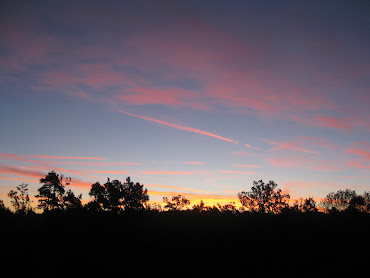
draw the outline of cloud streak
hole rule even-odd
[[[157,123],[163,125],[168,126],[173,128],[195,133],[215,138],[233,143],[238,144],[238,142],[224,137],[220,136],[201,130],[190,127],[183,126],[175,124],[174,124],[160,120],[139,115],[120,110],[116,110],[114,111],[118,112],[135,117],[143,119],[149,121]]]
[[[54,159],[58,159],[77,160],[106,160],[106,158],[102,157],[80,157],[62,156],[64,157],[58,156],[40,155],[24,155],[24,157],[41,158]]]

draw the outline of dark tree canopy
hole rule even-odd
[[[34,197],[39,198],[38,203],[38,207],[44,210],[48,210],[61,209],[63,208],[63,196],[65,192],[65,186],[70,184],[71,178],[66,178],[64,182],[64,176],[58,174],[54,171],[50,171],[45,177],[40,179],[40,183],[44,184],[38,189],[39,194]]]
[[[144,209],[144,204],[149,201],[149,197],[147,193],[147,189],[144,189],[144,186],[139,183],[135,183],[131,181],[129,176],[123,184],[118,180],[110,181],[110,178],[103,186],[98,182],[92,185],[89,194],[94,199],[88,204],[91,210],[112,212],[116,213],[122,211],[123,209],[127,211],[131,210],[135,210],[135,211]]]
[[[282,209],[289,207],[288,202],[291,196],[288,194],[283,194],[280,188],[275,190],[278,185],[274,182],[270,181],[266,184],[261,180],[257,181],[254,181],[250,192],[245,192],[243,191],[237,194],[238,197],[241,203],[247,210],[252,212],[271,213],[280,213]]]
[[[63,197],[63,201],[64,209],[67,210],[71,210],[82,209],[82,204],[81,200],[82,198],[82,194],[80,194],[77,196],[76,197],[73,191],[69,189],[64,195]]]
[[[144,204],[148,202],[149,201],[149,197],[147,193],[147,189],[144,189],[144,185],[141,184],[137,182],[137,183],[132,182],[129,177],[128,177],[123,185],[123,205],[125,210],[133,210],[135,211],[144,209]]]
[[[311,197],[305,199],[301,198],[300,199],[295,201],[292,206],[291,208],[293,211],[305,213],[314,213],[318,212],[318,209],[317,209],[315,200]]]
[[[190,200],[188,200],[185,196],[179,195],[177,195],[172,197],[172,203],[167,197],[163,197],[163,202],[165,202],[166,203],[165,208],[172,211],[177,211],[182,210],[185,206],[190,205]]]
[[[357,195],[355,191],[356,190],[351,190],[348,189],[344,190],[339,190],[335,192],[328,193],[326,197],[322,200],[321,204],[325,209],[329,211],[330,210],[341,211],[347,209],[352,198],[356,197]]]
[[[370,212],[370,193],[365,191],[362,195],[358,195],[354,190],[347,189],[343,190],[339,190],[336,192],[331,192],[321,201],[321,205],[326,211],[331,212],[343,211],[354,212]]]

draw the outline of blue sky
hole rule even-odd
[[[370,112],[369,2],[365,1],[165,1],[106,1],[103,6],[100,1],[46,2],[9,1],[1,11],[0,22],[0,126],[1,130],[0,193],[4,200],[8,191],[21,182],[28,182],[33,194],[39,186],[36,181],[52,169],[72,178],[72,187],[87,200],[89,187],[95,181],[105,182],[107,177],[123,180],[128,176],[146,186],[153,201],[160,201],[162,197],[182,193],[195,203],[202,199],[209,203],[235,201],[237,192],[250,189],[253,180],[273,180],[294,198],[312,196],[319,199],[332,191],[349,188],[359,191],[370,190]]]

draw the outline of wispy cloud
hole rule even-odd
[[[33,179],[27,179],[15,177],[1,177],[1,179],[17,180],[22,181],[38,182],[42,177],[45,177],[45,173],[48,171],[40,171],[39,169],[29,168],[30,167],[15,166],[0,164],[0,174],[7,175],[12,175],[30,178],[35,178]],[[73,177],[70,186],[75,187],[88,188],[92,187],[90,182],[86,182],[79,179]],[[63,169],[58,169],[58,170],[66,172],[70,172],[76,174],[80,174],[75,171]]]
[[[256,174],[256,172],[252,171],[234,171],[223,170],[219,171],[219,173],[232,174]]]
[[[275,151],[278,150],[291,150],[308,153],[314,154],[318,154],[319,152],[307,149],[300,147],[301,144],[302,146],[302,142],[295,141],[287,142],[278,142],[267,140],[265,141],[269,144],[274,145],[273,149],[271,149]]]
[[[263,166],[259,165],[243,165],[237,164],[235,165],[231,165],[234,167],[239,167],[254,168],[258,168]]]
[[[2,164],[0,164],[0,173],[3,174],[17,175],[26,177],[30,177],[38,179],[42,178],[44,175],[44,173],[40,171],[36,170],[31,170],[24,167],[18,166],[14,166]]]
[[[47,161],[47,163],[56,164],[63,164],[80,165],[140,165],[140,163],[122,162],[103,163],[101,162],[63,162]]]
[[[206,164],[203,162],[199,162],[187,161],[189,162],[184,162],[184,164],[197,165],[201,165],[201,166]]]
[[[132,116],[146,120],[177,129],[184,130],[190,132],[196,133],[212,137],[222,140],[237,144],[238,144],[238,142],[230,139],[213,134],[208,132],[190,127],[183,126],[171,123],[156,119],[138,115],[124,111],[120,110],[113,110],[127,115],[128,115]]]
[[[258,150],[260,150],[260,148],[255,146],[253,146],[249,144],[243,144],[248,148],[252,148]]]
[[[45,156],[41,156],[17,155],[4,153],[0,153],[0,157],[1,159],[12,160],[28,162],[42,164],[60,164],[81,165],[140,165],[140,163],[122,162],[86,162],[56,161],[34,160],[29,159],[24,157],[44,158],[65,159],[99,159],[103,160],[106,158],[89,158],[83,157],[85,158],[79,157],[61,157]]]
[[[345,152],[350,154],[354,154],[361,157],[362,159],[362,161],[370,161],[370,143],[365,141],[359,141],[351,144],[351,147],[345,150]]]
[[[150,188],[150,187],[167,188],[175,189],[180,190],[196,192],[207,193],[209,193],[209,191],[194,189],[189,188],[185,187],[174,186],[164,185],[147,184],[144,185],[146,186]]]
[[[197,172],[180,171],[142,171],[144,172],[140,172],[140,174],[153,174],[158,175],[156,174],[160,175],[164,174],[165,175],[190,175],[195,173],[199,173]]]
[[[65,156],[58,156],[40,155],[24,155],[24,157],[40,158],[53,159],[58,159],[75,160],[106,160],[106,158],[102,157],[83,157]]]

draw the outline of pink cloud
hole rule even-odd
[[[231,165],[234,167],[241,167],[254,168],[258,168],[263,166],[260,165]]]
[[[196,189],[191,189],[191,188],[175,186],[163,185],[146,184],[144,185],[148,187],[150,188],[150,187],[167,188],[175,189],[180,190],[190,191],[194,192],[209,193],[209,191],[200,190]]]
[[[30,177],[34,178],[39,179],[45,176],[45,175],[43,172],[34,170],[31,170],[24,167],[17,166],[13,166],[2,164],[0,164],[0,173],[2,174],[13,175],[17,175],[21,176]]]
[[[353,143],[351,146],[351,148],[346,149],[345,152],[350,154],[354,154],[361,157],[363,161],[370,161],[370,143],[365,141],[360,141]]]
[[[353,161],[351,163],[350,161],[348,165],[351,167],[353,167],[363,169],[370,169],[370,165],[365,165],[359,162]]]
[[[187,131],[204,135],[216,138],[222,140],[237,144],[239,142],[223,137],[207,132],[197,129],[189,127],[173,124],[171,123],[156,119],[138,115],[120,110],[115,110],[118,112],[132,116],[140,118],[157,123],[163,125],[169,126],[173,128]]]
[[[20,178],[14,177],[3,177],[0,179],[9,179],[22,181],[26,181],[39,182],[39,179],[45,177],[45,173],[48,171],[43,172],[26,167],[16,166],[12,166],[8,165],[0,164],[0,174],[11,175],[21,176],[31,178],[35,178],[38,180]],[[76,178],[72,178],[72,183],[68,186],[86,188],[90,188],[92,183],[86,182]],[[58,169],[65,172],[69,172],[77,174],[81,174],[80,173],[76,173],[77,171],[68,170],[64,169]]]
[[[200,101],[199,96],[195,91],[183,89],[178,87],[171,86],[167,86],[163,88],[159,88],[139,86],[134,87],[125,89],[125,93],[116,95],[116,98],[122,101],[126,104],[135,105],[160,104],[175,107],[180,106],[191,107],[196,109],[205,110],[210,110],[209,106],[205,104],[205,102]]]
[[[184,164],[196,165],[200,165],[201,166],[206,164],[203,162],[197,162],[187,161],[189,162],[184,162]]]
[[[78,165],[140,165],[140,163],[122,162],[102,163],[104,162],[61,162],[49,161],[45,161],[46,163],[57,164],[61,164]]]
[[[106,160],[106,158],[100,157],[70,157],[72,156],[64,157],[58,156],[40,155],[24,155],[24,157],[42,158],[53,159],[68,159],[72,160],[76,159],[81,160]]]
[[[190,175],[195,173],[199,173],[197,172],[181,171],[142,171],[144,172],[140,172],[140,174],[153,174],[158,175],[156,174],[163,175],[161,174],[168,175]]]
[[[219,171],[219,173],[230,174],[256,174],[256,172],[250,171],[234,171],[223,170]]]
[[[355,155],[360,158],[350,161],[349,160],[348,164],[351,168],[352,167],[363,169],[370,169],[370,164],[369,166],[370,158],[370,143],[366,141],[358,141],[351,144],[351,147],[345,150],[346,153]]]
[[[342,118],[330,116],[317,116],[316,115],[315,120],[319,126],[323,127],[327,127],[335,129],[339,129],[344,131],[348,131],[352,128],[351,127],[350,123],[348,123],[348,120]]]
[[[330,165],[316,165],[311,169],[319,171],[336,171],[341,170],[344,168],[342,167],[337,167]]]
[[[273,166],[281,168],[294,168],[306,166],[312,163],[312,159],[309,156],[301,154],[299,155],[292,155],[286,156],[288,155],[283,156],[271,157],[267,158],[267,162]]]
[[[253,146],[249,144],[243,144],[248,148],[252,148],[257,150],[261,150],[259,149],[261,148]]]
[[[275,146],[272,150],[276,151],[277,150],[291,150],[308,153],[314,154],[318,154],[318,152],[316,151],[311,150],[299,147],[302,145],[302,142],[295,141],[291,142],[281,142],[281,143],[273,141],[267,140],[266,141],[266,142]]]
[[[46,164],[50,164],[83,165],[140,165],[140,163],[122,162],[114,162],[110,163],[106,162],[81,162],[59,161],[51,161],[37,160],[33,160],[25,158],[24,157],[44,158],[65,159],[72,159],[70,160],[79,159],[104,159],[106,158],[80,157],[66,157],[44,156],[39,156],[35,155],[21,156],[12,154],[0,153],[0,157],[3,157],[3,159],[21,161],[28,162],[45,165]]]

